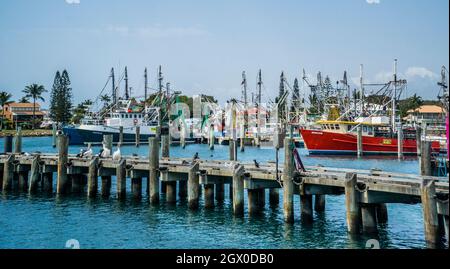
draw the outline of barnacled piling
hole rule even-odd
[[[98,172],[97,168],[99,159],[98,157],[94,157],[89,163],[88,174],[88,197],[94,197],[97,195],[98,187]]]
[[[270,189],[269,190],[269,201],[270,205],[275,206],[277,206],[279,203],[279,189],[277,188],[272,188]]]
[[[439,240],[439,225],[436,200],[436,194],[435,181],[431,179],[423,179],[421,186],[421,199],[423,211],[424,226],[425,232],[425,237],[427,244],[430,248],[435,248]]]
[[[316,212],[324,212],[325,210],[326,198],[325,194],[316,194],[315,197],[314,208]]]
[[[188,175],[188,204],[190,209],[197,209],[199,205],[199,162],[195,161],[195,163],[190,167]]]
[[[238,166],[234,168],[234,170],[232,182],[232,187],[233,189],[232,194],[233,208],[233,212],[235,216],[243,216],[244,212],[244,168],[242,165],[238,165]]]
[[[354,234],[359,233],[360,226],[361,212],[359,201],[359,194],[356,189],[357,179],[357,175],[354,173],[347,173],[345,181],[345,196],[346,210],[347,228],[349,233]]]
[[[205,208],[214,208],[214,184],[204,184],[204,194]]]
[[[131,184],[132,194],[134,199],[141,199],[142,195],[142,178],[140,177],[134,177],[132,178],[131,179]]]
[[[258,194],[258,190],[256,189],[247,189],[248,210],[249,215],[254,215],[258,213],[259,213]]]
[[[126,197],[126,161],[125,159],[121,159],[118,164],[116,168],[116,178],[117,194],[117,198],[120,199],[125,199]]]
[[[293,139],[287,137],[284,141],[285,151],[285,155],[284,168],[282,177],[283,185],[283,198],[284,218],[285,222],[290,223],[294,223],[293,193],[294,189],[293,182],[294,171],[293,144]]]
[[[32,161],[30,173],[30,179],[29,190],[28,188],[29,193],[34,193],[38,189],[38,185],[40,180],[39,161],[40,161],[39,155],[35,156],[34,156]]]
[[[140,143],[140,126],[136,126],[135,129],[135,146],[138,147],[139,147]]]
[[[159,142],[158,138],[154,137],[150,137],[149,140],[149,194],[150,198],[149,200],[151,204],[155,204],[159,203],[159,170],[158,172],[159,166]]]
[[[21,153],[22,151],[22,136],[21,127],[18,127],[16,134],[14,137],[14,153]]]
[[[362,204],[361,206],[361,210],[362,224],[363,232],[367,234],[373,234],[378,232],[377,227],[376,209],[376,205],[374,204]]]
[[[68,188],[70,184],[68,175],[67,174],[67,170],[66,165],[68,161],[68,144],[69,140],[67,135],[63,134],[59,135],[58,136],[58,153],[57,176],[57,194],[62,194],[68,191],[69,190]]]
[[[377,222],[381,224],[386,223],[387,223],[388,219],[388,214],[387,207],[385,203],[379,203],[381,204],[377,204],[376,209],[377,218]]]
[[[3,171],[3,183],[2,190],[3,192],[8,191],[12,189],[14,174],[14,163],[13,165],[14,160],[14,156],[13,154],[9,154],[4,164]]]

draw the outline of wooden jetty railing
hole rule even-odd
[[[96,197],[100,185],[101,196],[110,197],[112,176],[116,177],[117,199],[123,199],[127,196],[126,181],[131,179],[131,192],[133,197],[138,199],[142,198],[142,180],[147,178],[147,192],[150,204],[159,204],[160,187],[164,182],[167,202],[172,203],[177,201],[177,181],[179,199],[187,198],[190,209],[199,208],[199,197],[203,189],[204,207],[214,207],[215,200],[224,200],[224,184],[229,184],[233,211],[236,216],[244,216],[244,189],[248,192],[248,215],[258,214],[265,205],[265,190],[269,189],[269,201],[272,206],[279,205],[279,189],[283,189],[283,206],[285,222],[294,223],[294,195],[300,195],[301,221],[306,222],[313,222],[313,209],[319,212],[325,210],[326,195],[345,195],[347,228],[349,233],[377,233],[377,223],[388,222],[386,203],[403,203],[407,204],[422,203],[426,241],[430,247],[434,247],[439,243],[443,230],[448,241],[449,204],[449,180],[444,178],[387,172],[375,169],[369,170],[342,169],[317,166],[306,167],[306,171],[297,171],[293,154],[293,140],[287,137],[284,142],[285,157],[284,168],[277,170],[274,162],[258,164],[241,162],[236,161],[236,143],[230,143],[230,160],[209,160],[174,158],[169,157],[168,147],[169,139],[162,136],[163,157],[160,157],[160,144],[158,138],[149,138],[149,157],[123,156],[119,161],[95,156],[88,158],[77,157],[68,153],[67,137],[61,134],[58,138],[58,154],[32,154],[12,153],[0,154],[0,187],[4,193],[14,189],[31,193],[39,191],[53,192],[53,174],[56,173],[56,195],[63,195],[69,192],[82,192],[87,184],[87,197]]]

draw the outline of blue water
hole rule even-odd
[[[114,179],[110,199],[97,198],[88,200],[84,194],[57,198],[54,194],[39,194],[33,195],[14,193],[3,194],[0,198],[0,248],[64,248],[67,240],[77,239],[81,248],[312,248],[365,248],[366,241],[374,237],[350,236],[346,230],[344,196],[326,196],[326,212],[319,214],[315,212],[313,225],[304,225],[300,221],[299,196],[294,196],[295,216],[295,225],[285,224],[281,207],[282,191],[280,191],[280,207],[272,207],[268,204],[260,216],[233,218],[227,185],[225,193],[225,201],[219,204],[213,209],[204,209],[202,198],[198,212],[189,210],[185,201],[178,201],[176,205],[166,204],[162,194],[160,206],[150,206],[145,192],[146,186],[144,179],[143,188],[144,193],[141,201],[133,200],[129,194],[124,202],[115,199]],[[379,226],[379,235],[374,238],[380,241],[381,248],[425,248],[421,205],[388,204],[389,220],[387,224]],[[305,165],[314,165],[321,164],[325,166],[364,169],[376,168],[396,172],[418,173],[419,166],[416,158],[410,158],[400,161],[395,158],[317,157],[307,156],[307,151],[301,150],[302,158]],[[176,146],[170,148],[170,155],[174,157],[192,157],[196,151],[202,159],[228,159],[228,146],[215,145],[215,151],[210,151],[207,145],[192,144],[183,149]],[[244,161],[258,160],[263,162],[276,159],[273,148],[259,148],[246,147],[245,153],[238,152],[238,159]],[[57,152],[51,146],[51,137],[23,138],[23,151]],[[122,153],[127,154],[136,153],[143,156],[147,155],[148,148],[145,144],[140,147],[128,146],[122,147]],[[69,153],[79,152],[79,146],[70,146]],[[0,139],[0,148],[3,148],[3,139]],[[282,162],[283,155],[281,150],[279,158]],[[101,147],[94,147],[97,152]],[[129,180],[127,190],[130,191]]]

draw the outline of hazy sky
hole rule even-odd
[[[398,58],[400,76],[409,80],[407,95],[417,92],[426,98],[436,98],[438,91],[436,83],[442,65],[449,66],[449,0],[360,0],[224,1],[201,1],[77,0],[0,0],[0,91],[10,91],[18,100],[25,85],[32,83],[41,83],[50,91],[56,70],[67,69],[71,79],[76,103],[87,98],[95,99],[105,84],[111,67],[115,67],[117,78],[127,64],[133,94],[143,95],[143,69],[148,67],[150,86],[156,88],[157,65],[162,65],[165,80],[170,81],[173,89],[181,90],[187,94],[203,93],[215,95],[221,101],[240,96],[241,71],[247,71],[249,90],[255,91],[257,69],[262,68],[265,87],[263,94],[263,101],[277,95],[280,75],[282,69],[291,83],[295,77],[300,77],[303,67],[314,82],[317,71],[330,75],[333,81],[340,79],[344,70],[349,71],[349,77],[357,81],[360,63],[364,64],[366,81],[382,82],[391,77],[393,59]]]

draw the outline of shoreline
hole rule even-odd
[[[42,129],[38,129],[36,130],[22,130],[21,135],[22,133],[22,137],[41,137],[52,136],[52,130]],[[4,131],[0,131],[0,137],[4,137],[9,135],[13,136],[16,134],[16,130],[2,130]]]

